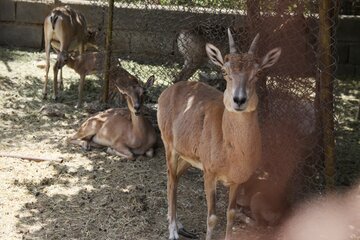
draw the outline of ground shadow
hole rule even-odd
[[[360,99],[360,83],[358,79],[347,79],[343,80],[338,80],[335,84],[335,119],[336,159],[336,179],[337,185],[344,186],[352,186],[360,177],[360,163],[359,159],[360,153],[360,123],[358,119],[356,119],[356,113]]]
[[[24,204],[16,217],[18,219],[17,230],[24,239],[166,239],[168,235],[166,190],[167,186],[166,167],[162,143],[157,146],[155,158],[139,158],[133,162],[106,154],[102,149],[85,152],[78,147],[67,145],[65,140],[90,114],[84,109],[73,108],[77,101],[77,82],[73,81],[65,86],[63,104],[63,116],[46,116],[39,110],[45,105],[55,106],[52,100],[42,100],[42,91],[43,81],[40,77],[27,76],[20,82],[13,81],[6,77],[3,91],[6,92],[1,117],[2,123],[5,127],[2,136],[2,143],[16,144],[13,139],[30,139],[47,145],[50,154],[55,151],[65,156],[63,163],[50,163],[48,167],[54,169],[55,173],[39,182],[14,180],[13,186],[22,189],[26,189],[35,199]],[[191,231],[197,231],[202,237],[206,228],[206,205],[201,172],[193,169],[184,175],[179,186],[179,217],[183,224]],[[98,95],[101,86],[97,80],[90,80],[86,83],[85,100],[93,100]],[[152,117],[152,121],[156,121],[156,112],[150,108],[147,114]],[[225,210],[224,201],[220,201],[217,208]],[[225,200],[227,196],[220,191],[219,198]],[[75,160],[81,163],[76,167],[70,167]],[[222,211],[220,220],[224,221],[225,215]],[[224,231],[224,227],[218,227],[220,232]],[[148,102],[152,105],[150,97]]]
[[[55,173],[39,182],[27,181],[20,182],[15,180],[13,184],[21,189],[26,189],[35,199],[24,204],[16,217],[18,219],[17,230],[24,239],[167,239],[168,235],[167,217],[166,176],[166,166],[163,147],[159,144],[154,158],[139,158],[134,161],[130,161],[108,155],[101,149],[88,152],[83,152],[78,146],[68,146],[64,140],[91,114],[84,109],[74,109],[77,99],[77,80],[73,80],[65,86],[63,103],[65,105],[62,116],[45,116],[39,110],[46,104],[54,104],[52,100],[42,101],[42,90],[43,82],[41,78],[29,75],[21,82],[16,82],[4,76],[4,84],[0,86],[0,90],[4,92],[4,106],[0,113],[1,119],[0,123],[6,126],[1,136],[3,142],[12,141],[28,137],[34,137],[36,141],[47,144],[51,151],[55,150],[68,157],[61,163],[52,163],[47,167],[54,169]],[[191,169],[180,181],[178,203],[178,217],[188,230],[198,232],[203,239],[206,228],[206,204],[201,171]],[[358,123],[344,121],[344,127],[349,123],[350,129],[345,128],[337,137],[344,139],[344,145],[339,143],[338,147],[342,148],[351,164],[356,163],[356,158],[359,154],[358,141]],[[219,223],[216,228],[217,235],[221,236],[225,230],[225,216],[227,196],[225,188],[220,187],[218,194],[219,203],[217,204]],[[92,101],[97,98],[101,89],[101,81],[89,79],[86,84],[85,91],[85,101]],[[347,166],[341,176],[360,171]],[[349,141],[356,150],[352,156],[347,149]],[[152,96],[158,96],[151,93],[149,103],[156,103]],[[161,93],[163,86],[152,89]],[[149,112],[155,122],[154,111]],[[344,104],[344,114],[348,105]],[[72,166],[76,160],[79,164]]]

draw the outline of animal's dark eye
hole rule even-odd
[[[222,72],[223,76],[226,76],[227,74],[226,70],[224,69],[222,69]]]
[[[255,75],[255,77],[259,78],[261,75],[262,71],[260,70],[258,70]]]

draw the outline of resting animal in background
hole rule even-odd
[[[178,239],[180,234],[189,236],[189,233],[184,230],[182,225],[177,219],[176,207],[177,189],[179,178],[191,165],[204,171],[204,186],[208,210],[207,215],[207,227],[206,240],[210,240],[217,220],[215,206],[215,195],[217,181],[222,181],[229,188],[229,199],[227,213],[226,240],[230,240],[235,216],[237,193],[241,184],[248,180],[260,163],[261,157],[261,137],[257,114],[258,98],[256,91],[257,72],[270,67],[277,62],[281,53],[281,48],[271,49],[260,61],[254,55],[259,36],[255,37],[247,53],[238,53],[231,33],[228,28],[229,45],[230,53],[223,58],[219,49],[210,43],[206,44],[206,51],[211,61],[222,68],[224,77],[227,82],[226,91],[223,93],[208,85],[199,82],[181,81],[167,88],[159,97],[157,117],[162,139],[164,143],[166,153],[168,180],[168,205],[169,239]]]
[[[306,158],[308,152],[311,147],[309,145],[307,151],[305,148],[306,144],[304,140],[296,137],[296,125],[277,124],[271,123],[265,123],[264,134],[271,134],[266,137],[262,136],[263,142],[263,156],[261,166],[248,181],[244,183],[238,194],[237,203],[241,206],[241,210],[249,210],[243,213],[249,217],[256,222],[249,222],[261,225],[275,225],[279,223],[284,215],[290,210],[291,204],[291,197],[296,186],[294,182],[294,177],[297,167],[300,169]]]
[[[81,126],[78,132],[68,139],[68,142],[79,145],[86,150],[90,149],[91,144],[109,147],[106,152],[130,159],[134,159],[136,155],[145,155],[151,158],[155,152],[153,148],[156,142],[156,133],[154,128],[151,124],[149,120],[144,117],[141,110],[142,110],[143,99],[146,89],[152,86],[154,82],[154,76],[151,76],[147,81],[144,87],[142,86],[139,81],[129,81],[127,85],[118,86],[119,91],[124,94],[127,101],[128,109],[113,108],[103,112],[101,112],[86,120]]]
[[[86,45],[95,45],[95,34],[88,31],[85,18],[82,14],[66,5],[67,6],[54,8],[50,14],[45,18],[44,25],[44,34],[46,58],[46,68],[45,81],[43,93],[44,100],[47,98],[48,90],[47,86],[48,84],[48,74],[50,66],[50,50],[51,46],[58,51],[57,60],[53,68],[54,72],[53,94],[55,100],[59,98],[58,87],[63,87],[62,77],[61,73],[59,85],[57,79],[58,72],[66,63],[69,57],[69,52],[72,51],[78,50],[81,55],[84,51]]]
[[[262,141],[263,151],[262,160],[259,168],[248,181],[244,183],[238,194],[237,204],[241,206],[241,210],[253,220],[255,224],[264,225],[277,225],[290,209],[295,192],[300,190],[298,185],[302,180],[296,170],[302,170],[303,165],[317,142],[315,131],[315,111],[314,107],[311,103],[283,91],[278,90],[269,92],[268,97],[272,101],[269,101],[269,109],[267,114],[263,114]]]

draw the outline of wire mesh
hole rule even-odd
[[[210,42],[219,48],[224,55],[228,52],[227,28],[231,29],[240,52],[247,51],[250,43],[256,34],[261,34],[257,52],[259,59],[274,47],[282,47],[282,54],[279,61],[273,68],[262,73],[258,91],[260,98],[260,115],[263,132],[264,161],[273,161],[272,174],[279,176],[277,181],[284,182],[293,194],[294,200],[310,192],[323,190],[326,182],[325,171],[327,162],[323,160],[333,161],[334,156],[327,156],[335,150],[329,138],[324,143],[324,137],[334,133],[333,118],[333,89],[336,60],[334,49],[337,12],[341,11],[336,0],[331,0],[326,8],[316,0],[280,0],[276,1],[264,0],[245,1],[177,0],[150,0],[142,1],[116,0],[114,8],[111,55],[120,59],[122,67],[144,82],[150,75],[155,75],[157,85],[150,90],[148,101],[155,104],[161,91],[175,81],[187,80],[204,81],[220,89],[224,89],[226,83],[222,78],[220,69],[210,64],[205,53],[205,43]],[[101,29],[98,40],[100,46],[104,46],[107,31],[109,10],[107,1],[88,1],[93,8],[87,16],[89,26]],[[356,171],[343,175],[340,158],[335,171],[337,184],[350,184],[357,178]],[[323,33],[322,27],[329,33],[327,42],[322,42]],[[331,50],[326,63],[322,57],[325,50]],[[326,14],[322,16],[327,25],[321,26],[321,9]],[[326,85],[323,79],[323,74],[328,74]],[[356,170],[355,163],[346,162],[347,166],[353,164]],[[110,88],[115,85],[110,82]]]
[[[341,14],[348,15],[359,15],[360,13],[360,1],[358,0],[343,0],[341,5],[340,12]]]

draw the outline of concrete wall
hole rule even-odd
[[[56,0],[40,1],[28,1],[0,0],[0,45],[5,45],[19,47],[27,47],[40,49],[43,48],[43,23],[46,16],[50,13],[51,9],[58,5]],[[90,25],[94,25],[103,21],[104,15],[101,7],[93,7],[93,6],[77,4],[76,8],[85,12],[86,17]]]
[[[338,75],[345,75],[354,76],[352,75],[360,76],[360,17],[342,17],[339,22],[337,30],[337,43],[336,48],[338,56],[338,69],[337,71]]]
[[[234,21],[241,22],[243,16],[228,14],[221,14],[211,15],[207,13],[194,13],[183,11],[174,11],[163,9],[137,9],[127,6],[125,7],[117,6],[114,11],[114,48],[121,57],[136,59],[142,61],[166,63],[174,60],[178,57],[176,43],[176,33],[184,27],[189,28],[201,21],[210,22],[215,22],[225,26]],[[65,3],[82,12],[85,16],[90,27],[100,28],[104,29],[107,24],[107,8],[99,5],[86,5],[84,1],[68,0],[64,1],[53,0],[33,2],[8,0],[0,0],[0,45],[35,48],[39,50],[43,48],[43,22],[45,18],[55,6]],[[339,25],[337,31],[337,43],[336,47],[338,55],[338,62],[337,73],[340,75],[360,75],[360,18],[350,17],[340,19]]]

